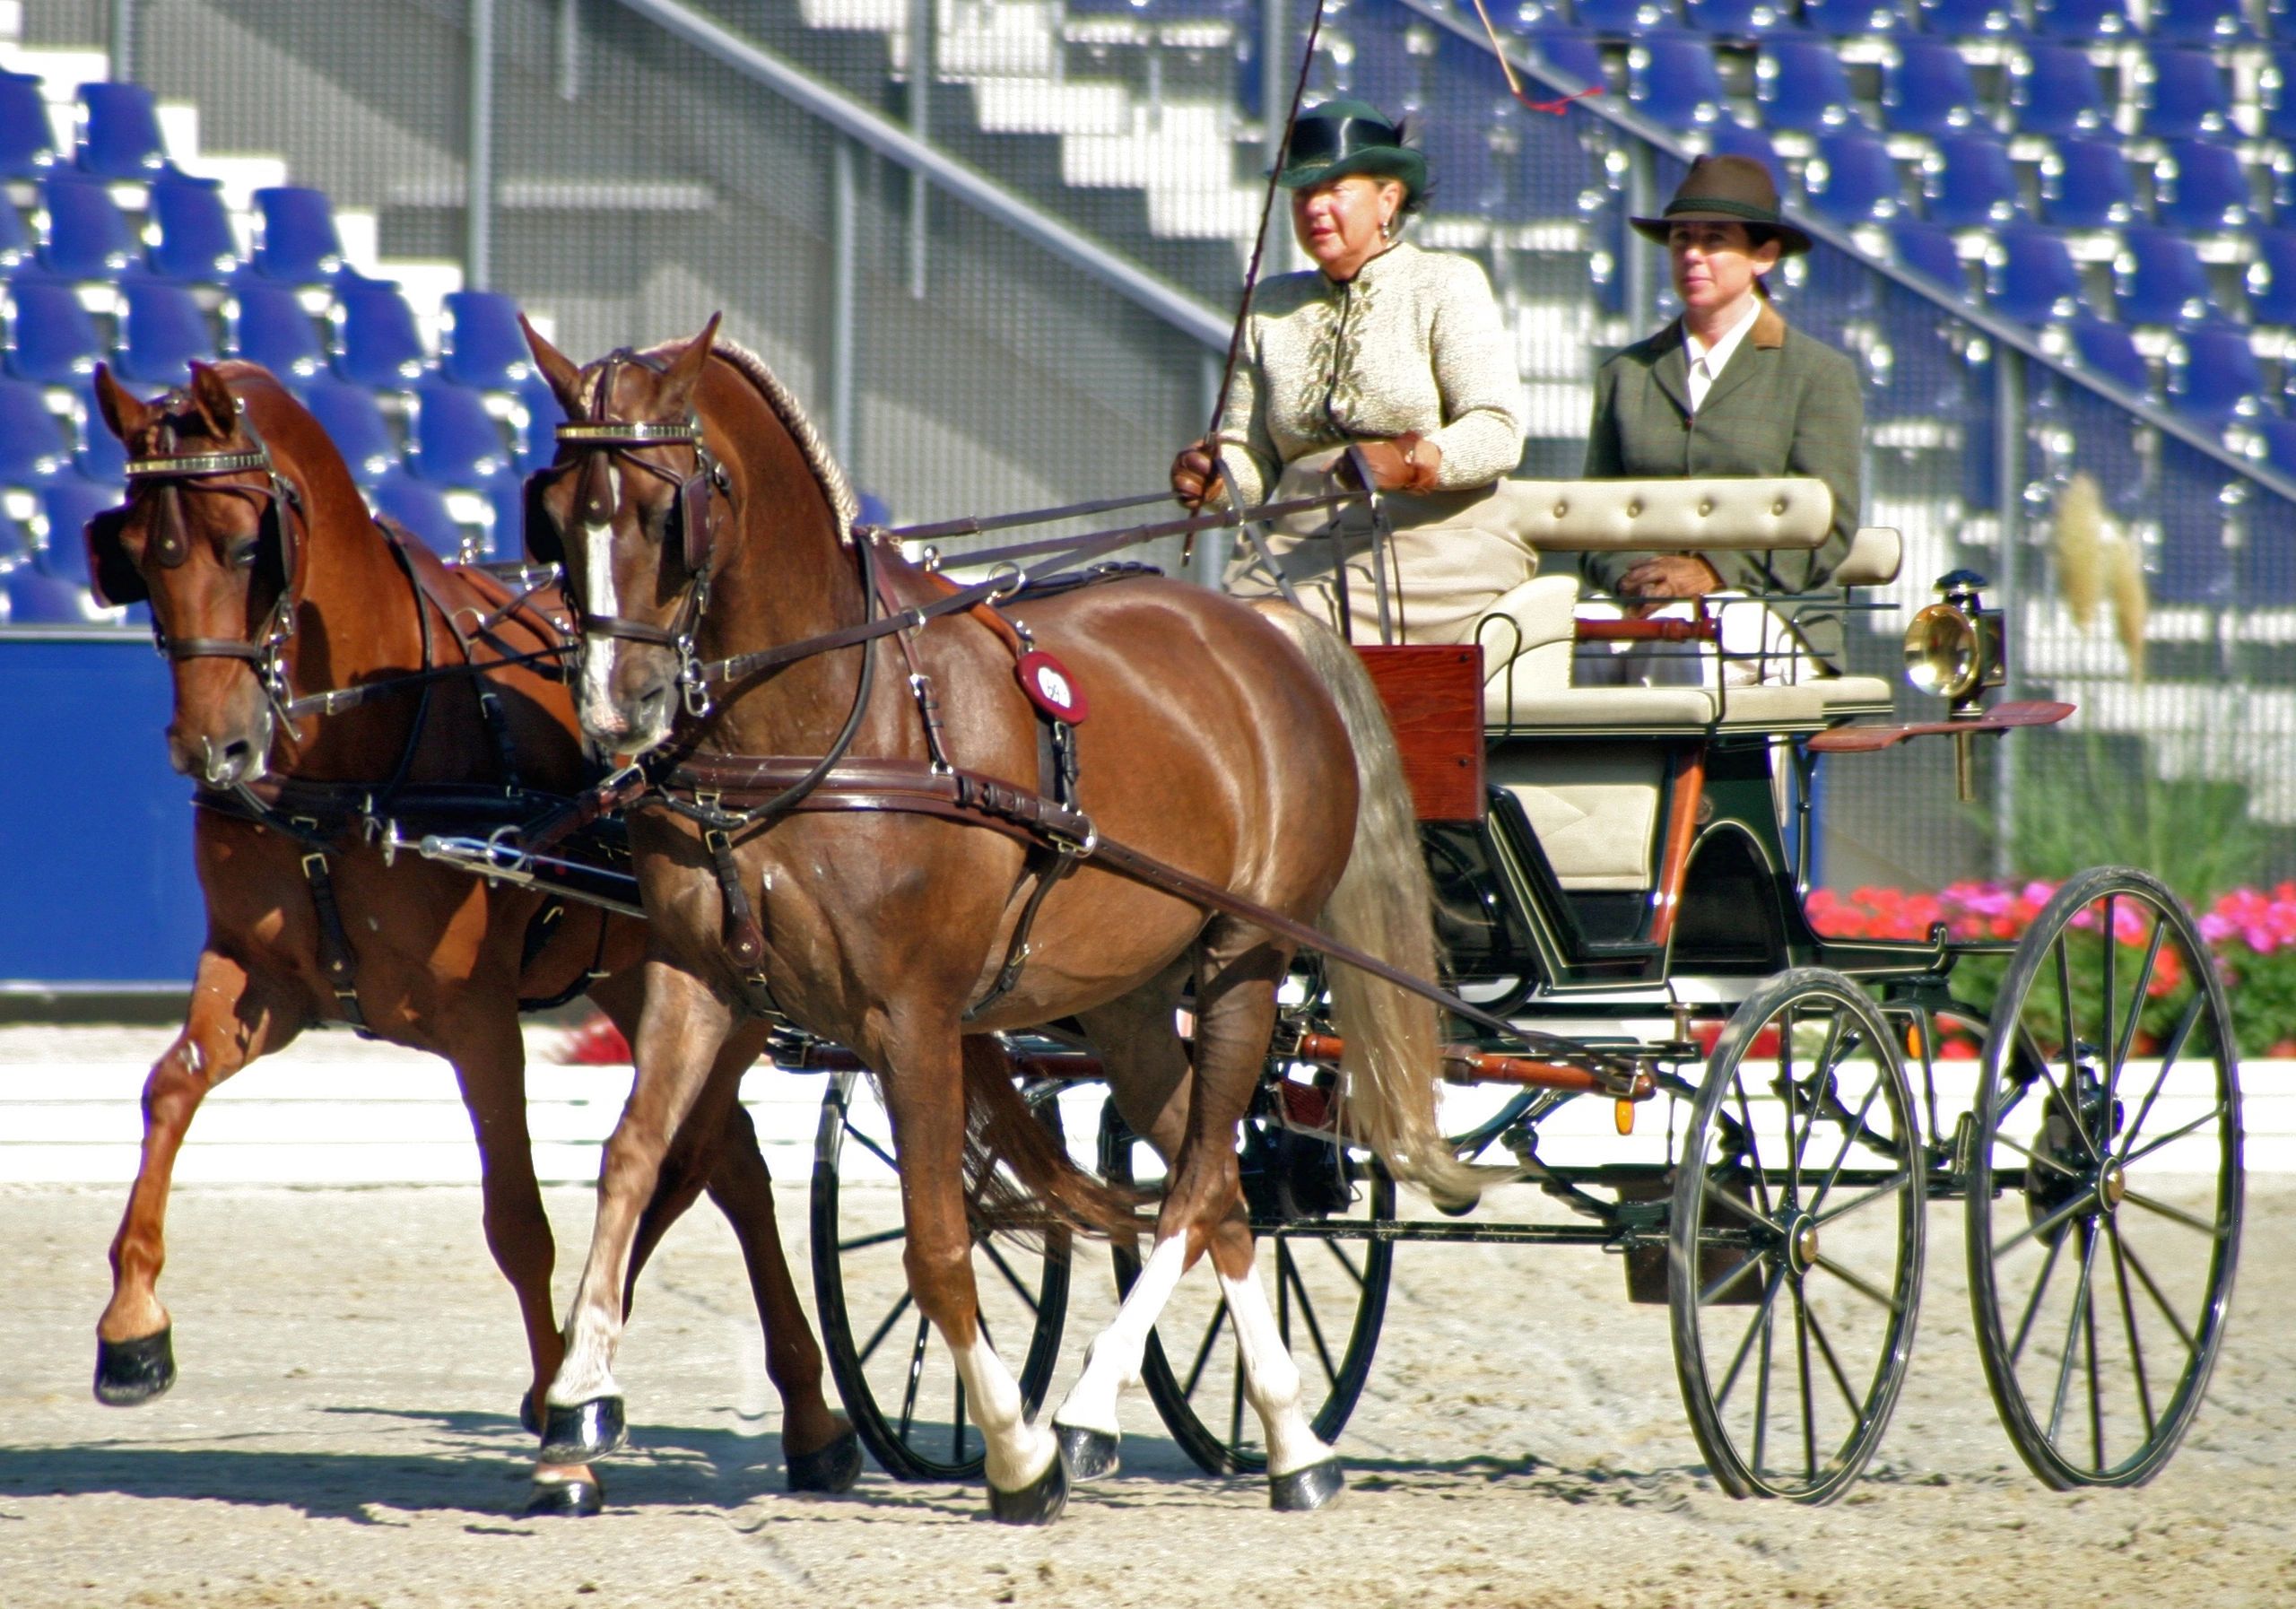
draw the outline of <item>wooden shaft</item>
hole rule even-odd
[[[1703,793],[1705,768],[1705,746],[1702,743],[1691,746],[1674,775],[1669,810],[1666,834],[1657,887],[1654,892],[1655,908],[1651,935],[1652,943],[1663,947],[1670,941],[1677,914]]]

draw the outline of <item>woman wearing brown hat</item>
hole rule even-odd
[[[1859,519],[1863,411],[1857,371],[1848,356],[1788,326],[1769,301],[1763,278],[1784,257],[1808,251],[1810,238],[1779,218],[1776,184],[1760,161],[1726,154],[1700,158],[1660,217],[1631,219],[1636,230],[1666,248],[1682,315],[1657,334],[1617,354],[1598,373],[1584,474],[1590,478],[1813,476],[1828,483],[1833,497],[1832,529],[1816,550],[1679,554],[1590,553],[1582,570],[1590,583],[1644,610],[1655,600],[1728,592],[1755,596],[1811,593],[1822,588],[1848,550]],[[1802,608],[1793,622],[1811,653],[1838,668],[1842,642],[1839,616],[1831,610]]]
[[[1360,447],[1394,526],[1389,599],[1403,641],[1465,642],[1490,600],[1531,576],[1536,558],[1501,522],[1477,520],[1492,485],[1518,464],[1526,404],[1512,358],[1513,344],[1482,269],[1465,257],[1417,248],[1400,238],[1404,220],[1427,192],[1425,160],[1372,105],[1336,99],[1300,117],[1278,183],[1291,191],[1295,238],[1318,266],[1270,280],[1257,291],[1230,396],[1216,432],[1221,475],[1215,477],[1211,445],[1200,439],[1180,452],[1170,471],[1174,495],[1189,509],[1231,494],[1244,503],[1327,491],[1345,472],[1344,448]],[[1359,508],[1279,527],[1269,543],[1300,599],[1340,622],[1334,570],[1344,563],[1351,618],[1358,638],[1376,637],[1378,597],[1371,577],[1370,526]],[[1265,569],[1248,561],[1231,569],[1230,590],[1250,596],[1277,590]]]

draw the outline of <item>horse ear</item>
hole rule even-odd
[[[107,427],[115,437],[125,442],[148,422],[151,411],[116,380],[106,364],[99,362],[94,371],[94,389],[100,413]]]
[[[228,384],[213,366],[195,361],[190,365],[189,396],[212,437],[225,440],[235,433],[239,404]]]
[[[579,368],[536,331],[522,311],[517,320],[540,371],[557,397],[567,416],[579,418],[585,411]]]
[[[713,313],[697,337],[670,364],[657,390],[657,402],[665,412],[684,412],[710,357],[722,313]]]

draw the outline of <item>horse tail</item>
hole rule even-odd
[[[1259,611],[1288,632],[1334,700],[1353,749],[1360,788],[1354,834],[1348,860],[1320,915],[1319,926],[1332,936],[1416,978],[1436,980],[1440,960],[1433,924],[1434,897],[1421,844],[1416,814],[1397,746],[1376,686],[1353,648],[1323,623],[1285,605],[1261,605]],[[1484,1189],[1513,1174],[1460,1161],[1438,1122],[1435,1090],[1441,1060],[1440,1014],[1433,1001],[1341,962],[1326,970],[1333,1009],[1344,1047],[1342,1058],[1342,1124],[1350,1139],[1375,1152],[1397,1178],[1416,1185],[1446,1206],[1472,1205]]]
[[[1058,1134],[1047,1126],[1013,1083],[1009,1058],[1001,1044],[991,1035],[966,1035],[961,1042],[966,1113],[965,1181],[969,1213],[978,1225],[1039,1239],[1061,1226],[1101,1237],[1129,1239],[1152,1230],[1152,1220],[1142,1216],[1143,1197],[1108,1184],[1075,1165]]]

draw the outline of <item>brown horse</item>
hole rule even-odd
[[[214,1085],[312,1025],[349,1020],[379,1039],[441,1055],[454,1065],[481,1152],[486,1239],[519,1301],[534,1374],[521,1409],[533,1423],[562,1356],[549,1291],[554,1252],[529,1152],[519,1001],[587,993],[629,1033],[638,1027],[644,923],[402,855],[375,844],[377,818],[430,813],[448,831],[517,814],[581,785],[581,748],[541,598],[517,603],[484,572],[456,570],[380,530],[319,424],[263,369],[193,364],[190,387],[145,405],[98,369],[101,413],[131,455],[129,506],[91,526],[91,565],[114,602],[147,595],[176,684],[169,755],[202,788],[194,836],[209,921],[186,1024],[146,1082],[143,1159],[112,1252],[114,1292],[99,1325],[98,1398],[117,1405],[148,1401],[174,1382],[170,1316],[156,1296],[171,1166],[198,1104]],[[781,1394],[790,1486],[843,1490],[859,1471],[858,1443],[821,1394],[821,1356],[783,1257],[768,1170],[733,1089],[762,1047],[762,1027],[745,1027],[722,1044],[712,1101],[697,1107],[650,1202],[631,1280],[658,1236],[705,1187],[731,1222],[744,1251],[765,1335],[769,1373]],[[535,1509],[592,1512],[602,1489],[585,1467],[545,1465],[536,1470]],[[288,707],[299,695],[365,687],[364,701],[310,716]]]
[[[633,1232],[669,1135],[712,1085],[722,1044],[762,983],[779,1012],[856,1051],[881,1078],[899,1152],[911,1292],[945,1340],[985,1440],[992,1514],[1026,1523],[1057,1514],[1069,1477],[1114,1466],[1118,1387],[1137,1379],[1147,1333],[1181,1273],[1208,1249],[1237,1327],[1249,1397],[1265,1426],[1274,1505],[1318,1508],[1341,1489],[1338,1465],[1300,1410],[1300,1379],[1257,1276],[1234,1148],[1264,1064],[1292,944],[1115,872],[1086,852],[1040,902],[1018,981],[996,993],[1047,854],[1004,833],[900,805],[788,814],[745,832],[709,824],[737,790],[698,796],[675,775],[631,821],[632,848],[655,940],[636,1051],[639,1084],[607,1147],[596,1232],[567,1328],[568,1356],[547,1397],[569,1456],[608,1451],[622,1408],[611,1368]],[[673,740],[686,766],[738,775],[737,756],[825,756],[848,735],[852,776],[937,760],[1037,795],[1040,721],[1016,681],[1013,631],[1057,656],[1091,709],[1074,728],[1083,808],[1102,833],[1296,920],[1320,914],[1335,935],[1427,977],[1435,963],[1430,905],[1409,796],[1374,688],[1343,642],[1292,611],[1284,623],[1196,587],[1142,578],[1012,605],[1009,626],[954,612],[910,631],[906,662],[890,638],[804,656],[726,688],[716,711],[696,719],[697,664],[857,625],[877,610],[863,577],[879,571],[892,612],[926,604],[948,589],[840,520],[842,482],[756,359],[715,343],[716,320],[691,344],[577,367],[529,329],[535,357],[569,413],[557,463],[530,494],[529,535],[562,548],[582,635],[578,712],[596,748],[640,754]],[[1100,1051],[1125,1119],[1173,1161],[1147,1267],[1049,1429],[1027,1422],[1015,1381],[978,1326],[963,1187],[962,1033],[1074,1018]],[[1395,987],[1344,978],[1348,1120],[1402,1175],[1471,1198],[1479,1180],[1443,1147],[1432,1110],[1438,1022],[1433,1009]],[[1194,1057],[1175,1031],[1175,1008],[1194,984]],[[908,674],[864,674],[869,654]]]

